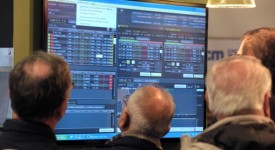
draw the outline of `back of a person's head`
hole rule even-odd
[[[38,52],[33,55],[28,57],[21,61],[16,64],[10,74],[9,79],[9,87],[10,91],[11,105],[13,110],[21,119],[26,120],[39,120],[48,119],[52,117],[61,117],[56,111],[66,99],[68,99],[70,88],[72,83],[69,68],[66,62],[61,58],[53,54],[49,54],[42,52]]]
[[[139,134],[154,138],[160,138],[167,133],[167,129],[170,125],[170,123],[174,115],[175,107],[174,101],[172,95],[164,89],[162,88],[150,85],[149,85],[138,88],[130,97],[127,104],[127,111],[130,117],[130,126],[131,130]]]
[[[245,41],[242,50],[243,48],[243,52],[242,53],[246,55],[248,54],[252,54],[253,55],[257,58],[261,60],[268,54],[272,52],[275,47],[275,28],[261,27],[263,28],[259,28],[252,30],[247,31],[242,37]]]
[[[248,110],[263,110],[264,98],[266,93],[270,92],[271,88],[271,76],[269,70],[262,65],[260,61],[256,58],[248,56],[235,56],[227,58],[216,63],[208,70],[206,80],[206,86],[208,95],[209,109],[214,115],[218,115],[229,116],[238,114],[240,112]]]
[[[268,68],[270,70],[273,77],[273,86],[275,81],[274,75],[275,76],[275,28],[263,27],[262,28],[258,28],[254,30],[251,30],[247,32],[243,35],[243,41],[244,39],[242,50],[242,54],[245,55],[250,55],[254,56],[262,61],[262,64]],[[273,88],[273,92],[271,93],[275,93],[275,88]]]

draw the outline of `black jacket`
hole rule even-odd
[[[35,122],[30,122],[19,120],[6,120],[3,127],[2,131],[0,133],[0,149],[8,149],[29,150],[55,150],[59,148],[56,145],[56,138],[52,130],[46,125],[41,123]]]
[[[155,144],[149,141],[130,136],[123,136],[125,137],[120,137],[108,143],[101,147],[98,147],[94,150],[160,150]]]
[[[194,138],[193,141],[197,141],[194,143],[200,143],[200,142],[209,144],[214,145],[224,150],[275,150],[275,126],[271,119],[265,117],[254,115],[242,115],[244,116],[229,117],[217,122],[204,131],[202,134]]]

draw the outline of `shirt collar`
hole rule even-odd
[[[141,134],[127,133],[122,133],[121,135],[123,136],[121,137],[126,136],[130,136],[135,137],[139,139],[143,139],[149,141],[153,143],[161,150],[163,150],[161,146],[161,143],[159,139],[151,138]]]

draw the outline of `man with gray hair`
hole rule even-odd
[[[138,88],[129,98],[121,114],[118,124],[121,130],[121,134],[112,139],[102,147],[98,148],[105,150],[162,150],[160,140],[170,129],[170,123],[173,117],[175,109],[175,106],[173,98],[170,93],[165,90],[161,88],[149,85]]]
[[[220,61],[213,65],[207,74],[206,81],[206,89],[207,89],[205,97],[210,111],[216,117],[218,121],[209,127],[201,134],[191,140],[191,139],[184,135],[181,140],[181,150],[189,149],[204,150],[208,149],[241,150],[275,150],[275,126],[273,122],[270,118],[270,110],[269,101],[271,94],[271,75],[268,69],[264,67],[258,59],[247,56],[233,56]]]

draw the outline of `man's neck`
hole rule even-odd
[[[153,143],[160,149],[162,149],[160,141],[160,139],[149,137],[145,135],[141,134],[139,134],[132,132],[127,131],[120,134],[123,136],[121,137],[126,136],[130,136],[135,137],[139,139],[143,139],[149,141]]]
[[[217,117],[216,117],[218,121],[223,119],[227,117],[233,116],[244,115],[256,115],[265,116],[264,112],[262,110],[258,110],[246,109],[248,110],[243,110],[228,116],[226,115],[217,115]]]
[[[41,121],[44,123],[49,126],[52,130],[54,133],[56,125],[58,122],[56,119],[47,119],[49,120]]]
[[[52,118],[50,119],[37,121],[42,123],[45,124],[50,127],[53,132],[55,129],[56,124],[58,123],[57,119]],[[13,119],[17,120],[21,120],[21,118],[15,113],[13,113],[12,118]]]

